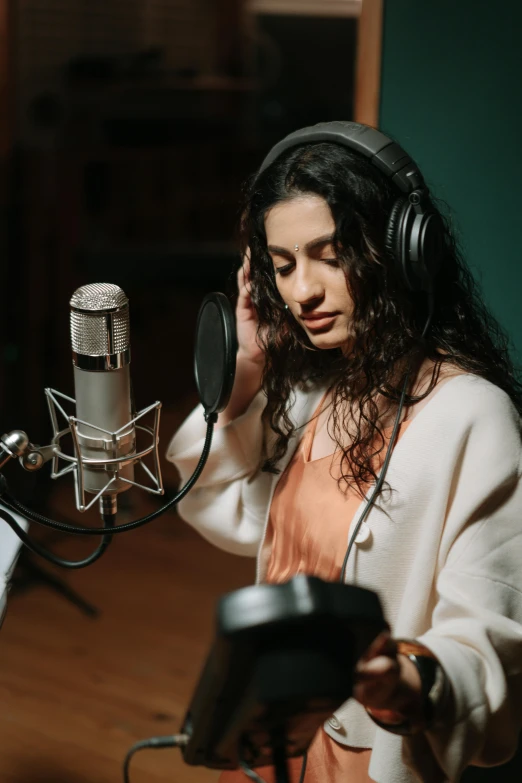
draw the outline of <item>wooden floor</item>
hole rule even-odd
[[[139,739],[178,731],[213,636],[213,611],[218,595],[254,581],[254,561],[230,556],[209,546],[172,512],[146,527],[115,538],[107,554],[96,564],[78,572],[51,570],[67,581],[83,598],[99,607],[101,615],[93,620],[49,587],[38,586],[10,597],[6,619],[0,635],[0,783],[114,783],[122,781],[122,762],[128,748]],[[218,779],[213,771],[184,765],[179,749],[138,752],[131,767],[131,783],[201,783]],[[62,555],[87,552],[94,542],[58,540],[44,536]],[[66,518],[72,503],[72,487],[61,486],[53,490],[52,505]],[[120,516],[119,524],[153,509],[156,501],[140,498],[134,507]],[[172,415],[170,425],[179,417],[179,412]]]

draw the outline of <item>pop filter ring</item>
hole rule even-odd
[[[194,372],[199,397],[205,412],[205,419],[224,410],[229,402],[234,382],[236,367],[237,342],[234,312],[228,299],[222,292],[212,292],[205,297],[199,311],[196,329],[194,360]]]

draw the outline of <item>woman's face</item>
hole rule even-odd
[[[265,226],[268,248],[274,267],[277,288],[289,311],[306,333],[313,345],[318,349],[347,348],[350,341],[353,309],[353,302],[348,291],[344,272],[337,262],[333,244],[335,223],[327,203],[322,197],[314,195],[303,195],[278,204],[268,211],[265,218]]]

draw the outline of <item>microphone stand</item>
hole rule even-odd
[[[100,615],[100,609],[86,600],[68,585],[66,581],[51,573],[40,565],[32,556],[30,551],[23,547],[18,557],[16,569],[24,571],[23,575],[16,576],[14,572],[9,584],[10,589],[14,595],[23,593],[33,585],[44,585],[52,589],[75,606],[87,616],[94,619]],[[100,498],[100,514],[107,527],[113,527],[116,523],[117,494]]]
[[[64,580],[41,566],[26,547],[22,547],[10,585],[12,596],[19,595],[25,592],[33,586],[42,585],[50,588],[80,610],[85,615],[93,619],[97,618],[100,613],[99,608],[87,601]],[[17,575],[17,571],[22,572]]]
[[[34,560],[27,548],[23,547],[17,558],[16,568],[25,572],[24,576],[12,577],[9,582],[9,589],[14,589],[14,594],[24,592],[34,584],[42,584],[48,586],[75,606],[86,615],[92,618],[96,618],[100,612],[98,608],[84,599],[62,579],[43,568]],[[0,451],[0,470],[12,457],[17,457],[24,469],[30,472],[38,471],[49,461],[55,458],[55,446],[43,446],[33,445],[23,431],[16,430],[11,433],[2,437]],[[112,493],[99,498],[99,510],[105,527],[110,528],[116,526],[117,502],[117,493]],[[105,536],[102,544],[99,549],[100,555],[105,551],[112,539],[112,536]],[[0,502],[0,513],[3,507]]]
[[[286,743],[286,737],[284,731],[276,732],[272,737],[273,765],[274,767],[276,783],[290,783],[290,778],[289,774],[288,761],[285,751]]]

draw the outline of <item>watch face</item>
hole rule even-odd
[[[416,667],[420,675],[424,717],[427,727],[442,716],[450,690],[450,685],[443,668],[434,654],[422,644],[413,640],[397,639],[397,648],[399,653],[407,656]]]
[[[410,654],[408,657],[415,665],[419,673],[421,680],[422,695],[424,716],[428,725],[438,717],[443,699],[446,685],[446,678],[443,670],[436,658],[430,656]]]
[[[449,683],[442,667],[437,661],[436,663],[434,680],[431,688],[428,694],[428,698],[432,706],[432,720],[435,720],[443,712],[444,706],[449,688]]]

